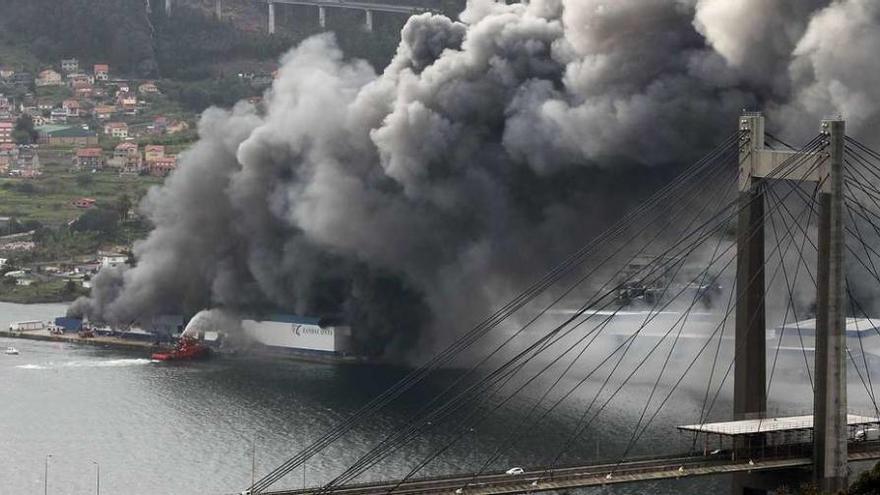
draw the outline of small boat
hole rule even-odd
[[[210,352],[210,348],[189,337],[181,337],[174,349],[167,351],[161,351],[152,354],[151,359],[157,361],[188,360],[198,359],[207,357]]]
[[[18,355],[19,353],[19,351],[15,348],[11,346],[8,346],[5,351],[5,354],[8,355]]]

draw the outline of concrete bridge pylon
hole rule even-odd
[[[816,347],[815,360],[816,380],[814,394],[814,475],[817,486],[824,491],[835,493],[847,488],[847,416],[845,342],[844,231],[843,188],[845,141],[845,121],[838,119],[822,121],[822,133],[825,141],[819,151],[805,153],[793,172],[785,176],[786,180],[820,183],[819,198]],[[746,113],[740,119],[740,152],[739,195],[740,209],[737,228],[736,341],[734,380],[734,419],[766,418],[766,349],[764,211],[763,181],[773,180],[774,169],[798,153],[769,149],[764,146],[765,119],[760,113]],[[742,474],[734,476],[734,494],[766,494],[765,483],[756,475]]]

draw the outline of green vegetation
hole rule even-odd
[[[15,38],[4,36],[0,32],[0,61],[19,70],[27,71],[36,74],[40,67],[40,62],[38,58],[29,48],[26,44],[20,44]]]
[[[38,134],[35,129],[33,120],[31,116],[27,114],[23,114],[17,120],[11,137],[15,140],[16,144],[23,145],[27,145],[35,143],[38,138]]]
[[[162,9],[155,9],[152,20],[155,29],[156,57],[163,76],[180,80],[197,80],[223,76],[214,70],[214,66],[236,59],[261,60],[274,60],[295,42],[286,36],[272,36],[259,32],[245,32],[230,23],[217,21],[201,11],[182,5],[175,5],[174,16],[167,18]]]
[[[28,253],[16,255],[11,258],[17,263],[27,263],[43,261],[65,261],[84,256],[93,255],[99,248],[101,244],[101,237],[98,233],[74,231],[65,227],[43,228],[37,230],[33,238],[36,244],[36,249]]]
[[[41,87],[37,87],[35,91],[36,96],[42,99],[49,99],[54,105],[60,104],[63,100],[73,96],[71,89],[66,86],[43,86]]]
[[[73,206],[73,200],[83,197],[96,198],[98,207],[113,208],[120,196],[125,195],[135,204],[145,193],[150,186],[162,183],[162,178],[143,176],[120,175],[114,171],[92,173],[71,171],[68,165],[48,163],[44,164],[42,176],[34,179],[0,178],[0,216],[14,217],[20,221],[36,221],[45,226],[51,227],[68,224],[86,211]]]
[[[157,69],[153,52],[150,27],[146,14],[144,0],[54,0],[51,4],[30,0],[6,0],[3,10],[13,15],[0,16],[0,44],[27,47],[27,52],[22,49],[17,51],[23,59],[22,68],[35,69],[33,61],[25,55],[33,54],[41,65],[56,64],[61,57],[77,57],[82,65],[98,62],[111,63],[111,68],[122,72],[147,76],[155,74]]]
[[[193,111],[200,111],[209,106],[214,105],[229,107],[241,100],[253,96],[261,95],[262,91],[254,88],[244,80],[234,77],[227,78],[189,82],[169,80],[162,80],[159,88],[170,98],[177,101],[186,108]]]
[[[88,294],[88,290],[84,288],[79,284],[61,279],[53,279],[37,282],[28,286],[17,285],[14,278],[4,277],[0,282],[0,300],[5,302],[22,303],[44,303],[70,301],[80,296]]]
[[[850,487],[849,492],[848,490],[849,495],[880,495],[880,462],[871,469],[862,473]]]

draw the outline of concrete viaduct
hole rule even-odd
[[[361,1],[335,0],[266,0],[268,7],[268,34],[274,34],[276,29],[275,20],[275,5],[280,4],[317,7],[319,24],[322,28],[326,28],[326,9],[331,8],[357,10],[363,11],[365,16],[365,26],[368,31],[373,31],[373,12],[380,12],[404,14],[409,16],[433,10],[421,7],[398,4],[365,2]]]
[[[365,16],[365,26],[368,31],[373,31],[373,12],[393,13],[411,15],[427,12],[433,12],[433,9],[408,5],[376,2],[339,0],[262,0],[268,5],[268,34],[274,34],[276,30],[275,15],[275,5],[279,4],[316,7],[318,14],[318,21],[321,28],[326,28],[326,12],[328,8],[359,10],[363,11]],[[222,19],[222,0],[214,0],[214,13],[217,19]],[[164,7],[166,16],[171,16],[172,12],[173,0],[164,0]],[[147,11],[151,12],[151,2],[157,0],[146,0]]]

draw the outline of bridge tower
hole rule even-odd
[[[827,150],[808,154],[790,164],[794,169],[785,179],[821,182],[818,238],[817,307],[814,407],[814,478],[821,489],[832,493],[847,487],[847,414],[845,349],[845,320],[843,208],[843,173],[845,138],[845,122],[838,119],[822,121],[822,132],[827,138]],[[766,354],[764,210],[763,181],[781,164],[799,153],[767,149],[764,145],[765,118],[759,113],[745,113],[739,120],[740,135],[739,212],[737,232],[737,277],[736,340],[734,386],[734,420],[766,417]],[[734,476],[734,494],[764,494],[768,484],[760,476],[746,475]]]
[[[836,493],[847,488],[847,408],[845,351],[846,299],[844,279],[844,198],[843,194],[845,141],[845,121],[839,120],[823,120],[823,132],[828,138],[829,151],[822,174],[827,177],[820,192],[819,248],[817,282],[818,282],[815,367],[816,379],[814,394],[814,471],[821,490]]]

